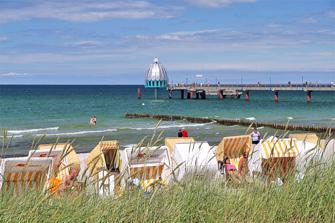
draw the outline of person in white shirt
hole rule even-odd
[[[257,130],[257,127],[254,127],[254,129],[252,133],[251,132],[252,144],[255,145],[256,145],[260,142],[261,136],[260,132]]]

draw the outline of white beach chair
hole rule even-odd
[[[47,150],[30,150],[28,154],[28,157],[33,158],[52,158],[53,160],[53,164],[52,168],[53,172],[52,174],[58,173],[59,172],[58,176],[64,176],[69,174],[68,168],[65,167],[69,164],[67,164],[67,158],[65,157],[63,157],[63,149],[54,149],[49,151]]]
[[[186,173],[190,173],[194,174],[202,172],[213,172],[213,174],[217,172],[217,161],[215,157],[215,152],[214,148],[210,146],[207,142],[192,142],[190,143],[179,143],[175,144],[172,154],[171,154],[173,165],[176,169],[174,170],[177,180],[181,180]]]
[[[128,181],[129,182],[137,182],[143,189],[147,191],[151,189],[151,186],[159,182],[165,184],[169,182],[171,170],[170,169],[170,156],[167,147],[163,146],[164,147],[151,147],[132,149],[134,148],[127,148],[121,151],[121,158],[122,162],[121,173],[123,177],[122,185],[126,185]]]
[[[0,176],[1,174],[0,183],[0,190],[3,190],[13,188],[15,192],[20,192],[28,188],[33,188],[45,190],[48,186],[51,175],[53,162],[53,158],[34,158],[23,157],[19,158],[7,158],[2,160],[0,170]]]

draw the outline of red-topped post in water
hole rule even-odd
[[[279,101],[279,91],[274,91],[274,100],[277,104]]]
[[[137,95],[138,99],[141,99],[142,95],[141,89],[140,86],[137,90]]]
[[[249,101],[250,99],[250,92],[249,91],[245,91],[244,94],[245,94],[244,99],[245,97],[245,101]]]
[[[312,92],[313,91],[307,91],[306,94],[306,102],[309,103],[311,102]]]
[[[223,100],[224,99],[223,90],[218,90],[217,93],[219,99]]]

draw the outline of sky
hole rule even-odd
[[[140,1],[84,0],[0,0],[0,84],[143,84],[145,73],[154,58],[158,57],[168,72],[170,81],[174,83],[187,81],[233,83],[280,83],[308,81],[326,83],[335,80],[335,0],[177,0],[155,1],[144,0]],[[198,79],[200,73],[203,77]]]

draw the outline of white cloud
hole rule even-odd
[[[95,1],[91,0],[69,1],[62,0],[60,1],[51,2],[45,1],[28,1],[27,5],[20,7],[14,7],[10,8],[0,7],[0,23],[3,22],[26,20],[37,18],[50,19],[78,22],[90,22],[104,20],[114,18],[140,19],[147,18],[168,18],[173,17],[174,13],[179,9],[173,7],[165,8],[155,5],[145,1]]]
[[[5,41],[7,41],[9,39],[5,36],[0,36],[0,42]]]
[[[189,0],[187,1],[191,4],[194,4],[199,6],[210,7],[216,8],[221,7],[225,7],[233,4],[240,3],[253,3],[257,1],[255,0]]]
[[[280,24],[275,23],[271,23],[266,26],[269,28],[280,28],[283,26]]]
[[[137,35],[136,37],[137,39],[146,40],[168,40],[173,41],[190,40],[203,35],[216,33],[220,32],[220,29],[206,29],[208,30],[189,31],[181,32],[177,32],[167,33],[159,35],[154,36],[142,35]]]
[[[19,77],[29,75],[26,73],[18,73],[12,72],[9,72],[5,73],[0,73],[0,77]]]
[[[303,18],[302,21],[302,23],[307,24],[315,24],[319,21],[318,20],[312,17],[306,17],[308,18]]]
[[[74,43],[73,45],[76,46],[84,48],[89,48],[96,47],[100,45],[100,42],[95,41],[91,40],[86,40],[82,41],[79,41]]]
[[[326,13],[328,17],[333,18],[335,18],[335,11],[330,11]]]

